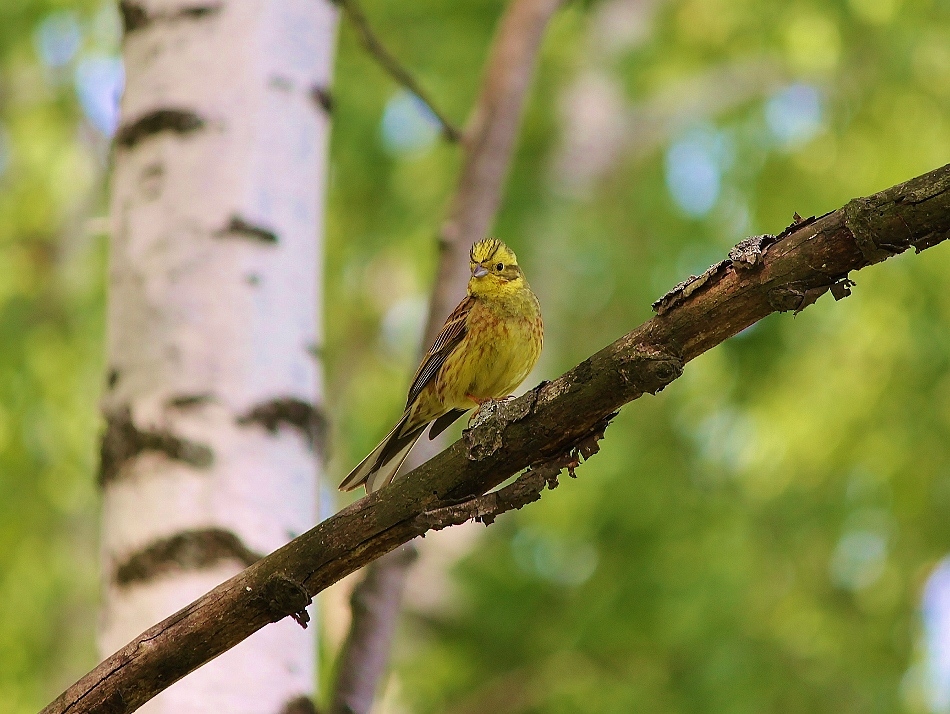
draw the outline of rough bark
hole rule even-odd
[[[224,0],[202,5],[174,0],[125,0],[121,5],[126,31],[122,50],[128,78],[115,142],[109,307],[108,388],[102,405],[107,424],[102,443],[104,605],[99,647],[106,656],[142,630],[307,529],[316,518],[316,477],[319,470],[322,378],[310,348],[321,341],[319,274],[328,114],[310,98],[315,87],[325,87],[330,80],[336,10],[323,0]],[[149,712],[277,712],[313,693],[315,636],[289,621],[261,633],[150,703]]]
[[[513,0],[502,17],[486,63],[485,77],[462,144],[465,152],[459,182],[450,204],[451,212],[440,237],[439,267],[431,298],[423,349],[434,341],[445,320],[463,295],[467,279],[468,251],[474,242],[484,237],[496,218],[536,60],[546,26],[561,2],[549,0]],[[353,592],[352,623],[337,663],[337,674],[330,710],[331,714],[366,714],[370,711],[378,684],[385,671],[408,571],[417,556],[415,545],[407,544],[397,553],[372,562]],[[421,465],[444,447],[444,436],[432,441],[425,439],[417,444],[406,463],[406,471]],[[359,24],[361,14],[353,0],[339,0],[344,7]],[[364,44],[373,52],[373,43],[364,39]]]
[[[849,273],[913,247],[919,252],[950,237],[950,164],[816,219],[799,220],[777,236],[761,236],[741,242],[725,260],[678,286],[655,304],[657,315],[552,382],[542,384],[516,400],[497,405],[458,442],[393,485],[359,500],[146,632],[107,659],[43,711],[49,714],[68,712],[130,712],[170,684],[267,625],[303,610],[315,594],[358,568],[433,528],[458,522],[471,515],[492,518],[492,503],[481,496],[513,474],[534,464],[545,478],[534,478],[538,491],[553,469],[576,466],[581,455],[593,453],[596,440],[618,408],[646,393],[656,393],[680,375],[685,363],[773,312],[800,311],[830,290],[837,299],[850,293]],[[531,500],[531,494],[520,493],[514,499],[500,498],[502,510]],[[532,468],[519,481],[532,479]]]

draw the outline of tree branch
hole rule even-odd
[[[47,714],[90,712],[129,713],[169,685],[268,624],[301,611],[315,594],[362,566],[429,530],[435,513],[436,526],[462,518],[444,517],[446,510],[482,496],[515,473],[534,464],[544,464],[589,444],[615,410],[645,393],[656,393],[680,375],[685,363],[773,312],[800,311],[829,289],[839,298],[849,293],[848,273],[911,248],[921,251],[950,237],[950,164],[815,219],[799,220],[777,236],[762,236],[744,241],[723,261],[677,287],[656,303],[657,315],[552,382],[542,384],[516,400],[497,404],[486,420],[464,433],[461,440],[393,485],[357,501],[136,638],[81,679],[43,711]]]
[[[373,562],[364,569],[365,575],[355,588],[350,599],[352,616],[351,625],[338,658],[337,673],[329,714],[351,714],[369,712],[372,706],[378,681],[386,669],[392,639],[397,621],[408,570],[418,557],[418,549],[411,543],[407,543]]]
[[[371,27],[357,0],[331,0],[343,10],[352,23],[365,49],[395,81],[413,94],[425,104],[439,123],[444,137],[451,142],[461,142],[464,135],[438,107],[415,79],[384,46]]]
[[[471,139],[463,144],[465,154],[459,182],[452,203],[452,224],[458,227],[451,237],[441,236],[440,266],[433,290],[422,349],[433,343],[445,319],[462,295],[469,274],[464,269],[471,243],[482,237],[497,215],[498,203],[510,161],[540,42],[548,22],[560,3],[534,0],[513,0],[503,15],[486,64],[485,79],[473,111]],[[339,657],[330,714],[367,714],[386,665],[408,571],[415,559],[416,547],[408,543],[400,557],[383,556],[368,566],[362,580],[354,587],[353,602],[361,605],[353,608],[350,629]],[[406,468],[415,468],[444,448],[444,436],[433,441],[421,440],[410,455]],[[478,167],[495,167],[491,172]]]

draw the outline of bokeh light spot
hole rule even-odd
[[[116,56],[95,55],[84,58],[77,66],[74,79],[76,91],[85,114],[91,123],[102,133],[107,136],[112,136],[117,128],[119,119],[119,102],[124,85],[124,69],[120,58]]]
[[[419,153],[432,146],[439,134],[439,123],[428,107],[414,95],[404,90],[394,94],[387,103],[383,115],[381,129],[384,145],[392,153]]]
[[[883,534],[870,530],[853,530],[844,534],[838,543],[831,561],[831,576],[836,585],[851,590],[858,590],[868,587],[878,580],[882,572],[887,551],[887,540]]]
[[[808,84],[796,83],[781,90],[772,96],[765,104],[765,119],[771,133],[778,142],[787,147],[799,145],[814,137],[822,128],[823,120],[823,108],[821,95],[817,88]]]
[[[950,712],[950,558],[944,558],[933,571],[927,581],[922,598],[922,607],[925,630],[926,666],[926,686],[931,710],[935,712]]]
[[[82,44],[82,35],[79,23],[75,14],[71,12],[57,12],[49,15],[40,22],[34,34],[34,43],[38,54],[45,65],[54,68],[63,67],[73,60]]]
[[[733,154],[731,141],[722,133],[711,127],[700,127],[689,131],[671,145],[665,157],[665,174],[667,187],[676,204],[683,212],[692,217],[702,217],[712,209],[720,196],[723,172],[732,162]]]

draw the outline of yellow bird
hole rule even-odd
[[[431,440],[470,409],[490,400],[506,397],[521,384],[536,363],[542,349],[543,329],[539,301],[530,288],[513,251],[496,238],[475,243],[470,252],[471,276],[465,297],[448,318],[417,370],[411,385],[404,413],[392,432],[341,482],[340,489],[346,492],[364,484],[368,494],[390,483],[411,449],[430,423],[435,422],[428,434]]]

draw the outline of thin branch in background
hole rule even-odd
[[[422,349],[433,342],[445,319],[464,292],[468,276],[466,268],[470,245],[484,235],[494,222],[520,124],[523,107],[546,26],[562,0],[513,0],[503,14],[486,63],[483,84],[473,110],[469,140],[464,143],[463,165],[446,226],[454,227],[440,235],[440,265],[433,290]],[[384,673],[409,569],[419,553],[411,542],[396,552],[372,562],[354,590],[351,626],[335,667],[337,672],[330,707],[330,714],[368,714]],[[412,451],[405,467],[412,470],[437,454],[446,445],[442,436],[434,441],[422,440]],[[534,489],[532,501],[540,497],[540,489]],[[470,511],[453,511],[456,517]],[[497,503],[514,504],[511,498]],[[482,502],[475,509],[489,508]],[[339,0],[344,6],[353,0]]]
[[[774,312],[801,311],[827,291],[837,299],[850,295],[849,273],[914,248],[916,253],[950,239],[950,164],[814,219],[797,220],[783,232],[742,241],[724,260],[679,285],[654,304],[657,315],[550,383],[544,383],[517,399],[497,404],[486,421],[463,433],[464,438],[400,480],[357,501],[135,638],[66,690],[42,714],[82,714],[96,712],[128,714],[181,678],[271,623],[301,613],[315,595],[361,567],[453,517],[446,509],[476,500],[475,515],[491,510],[481,497],[524,468],[588,449],[613,412],[646,393],[656,393],[681,375],[685,364]]]
[[[357,0],[333,0],[343,11],[352,23],[364,47],[393,79],[423,102],[439,123],[444,137],[454,143],[462,142],[463,134],[439,108],[406,68],[386,49],[373,30]]]
[[[357,714],[371,711],[377,684],[387,667],[391,642],[393,637],[409,567],[418,557],[418,550],[412,543],[408,543],[374,561],[366,570],[363,580],[355,587],[351,597],[351,626],[338,658],[338,669],[329,714]]]
[[[437,276],[438,286],[463,286],[469,277],[467,256],[470,245],[488,234],[499,208],[503,186],[508,172],[526,97],[548,21],[566,0],[514,0],[501,19],[494,44],[486,66],[482,88],[472,113],[467,132],[468,151],[448,213],[439,234],[441,252]],[[461,297],[460,291],[439,290],[430,304],[429,324],[439,326]]]

